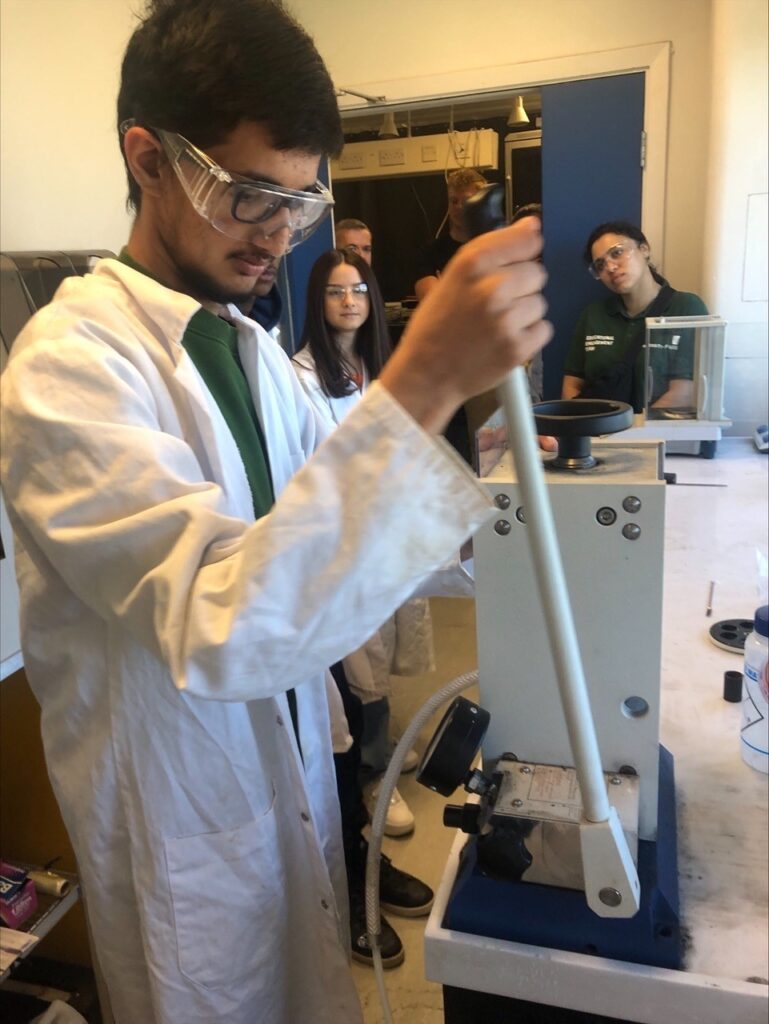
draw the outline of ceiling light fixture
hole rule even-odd
[[[507,126],[513,126],[519,124],[529,123],[530,119],[525,109],[522,95],[516,95],[513,107],[507,119]]]
[[[382,124],[378,132],[378,137],[384,139],[399,138],[399,133],[395,121],[395,117],[393,112],[385,112],[383,119]]]

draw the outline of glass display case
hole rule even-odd
[[[689,317],[658,317],[646,319],[645,364],[646,398],[644,412],[646,421],[663,421],[671,424],[703,421],[712,423],[727,424],[723,411],[725,334],[726,322],[717,316],[704,315]]]

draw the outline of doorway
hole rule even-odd
[[[368,129],[374,131],[387,110],[396,114],[396,121],[412,120],[412,131],[419,116],[436,123],[438,107],[448,111],[464,128],[467,118],[478,124],[478,107],[496,104],[498,116],[509,110],[516,94],[550,96],[552,111],[562,107],[564,126],[589,155],[592,150],[594,168],[601,168],[602,186],[595,182],[598,198],[608,198],[618,177],[610,171],[618,155],[611,145],[618,131],[623,137],[623,149],[627,154],[627,167],[636,164],[636,184],[630,183],[631,198],[615,199],[612,210],[604,216],[603,209],[589,214],[583,209],[586,190],[575,188],[571,197],[563,193],[563,205],[569,205],[573,215],[564,215],[555,199],[566,178],[545,199],[546,209],[556,210],[552,223],[564,222],[569,245],[559,246],[547,226],[548,263],[551,274],[549,315],[556,320],[556,335],[546,354],[546,395],[555,395],[560,387],[561,366],[579,309],[601,294],[584,270],[579,256],[586,234],[599,220],[617,216],[621,207],[624,217],[638,221],[664,264],[664,206],[670,52],[670,43],[661,43],[467,72],[461,76],[446,74],[399,82],[378,83],[376,91],[383,94],[373,106],[351,96],[339,98],[348,135],[368,117]],[[581,87],[604,93],[609,104],[600,128],[589,114],[584,124],[580,114],[589,108],[565,101],[572,86],[576,98]],[[418,223],[440,223],[445,192],[442,174],[433,176],[437,199],[422,200],[425,210],[412,218]],[[359,216],[366,221],[366,213],[349,209],[343,190],[337,182],[338,216]],[[304,309],[300,298],[293,299],[295,330],[301,330]],[[387,293],[404,295],[404,286],[384,275]],[[650,140],[645,167],[640,168],[642,138]],[[632,110],[627,106],[623,79],[631,80]],[[300,249],[289,258],[293,262],[305,261],[311,254]],[[552,275],[554,270],[568,291],[555,291]],[[502,180],[504,163],[500,164],[489,180]],[[331,246],[331,230],[327,225],[322,244]],[[375,252],[375,269],[380,273]]]

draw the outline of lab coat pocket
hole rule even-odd
[[[274,956],[272,937],[279,933],[285,888],[274,802],[262,817],[238,828],[221,832],[166,839],[165,847],[175,926],[180,971],[193,983],[213,990],[231,986],[250,975],[254,977],[263,972]]]

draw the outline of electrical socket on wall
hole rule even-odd
[[[379,148],[379,166],[392,166],[405,164],[405,151],[402,146],[396,147]]]
[[[359,150],[343,151],[339,159],[339,165],[341,169],[346,170],[361,169],[365,167],[366,160],[364,152]]]

